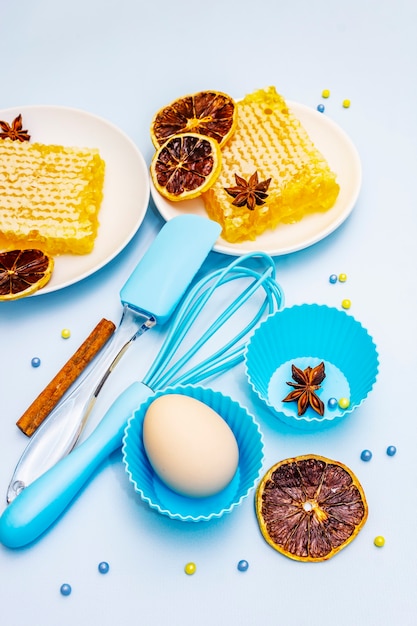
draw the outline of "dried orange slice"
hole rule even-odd
[[[218,91],[202,91],[195,94],[182,97],[169,104],[156,113],[151,124],[151,138],[156,149],[163,144],[170,138],[175,135],[191,132],[208,136],[214,139],[222,145],[230,138],[234,131],[237,123],[236,109],[234,101],[230,96]]]
[[[300,561],[316,562],[329,559],[353,540],[367,521],[368,508],[364,492],[358,480],[351,470],[341,463],[319,456],[307,455],[284,460],[271,467],[259,484],[256,495],[256,512],[261,532],[268,543],[275,549],[290,558]]]
[[[53,258],[48,256],[38,249],[19,249],[0,253],[0,300],[14,300],[29,295],[33,293],[45,285],[50,279],[52,274],[54,263]]]
[[[221,167],[221,156],[219,144],[212,138],[193,133],[187,133],[173,137],[157,150],[153,158],[150,169],[153,182],[158,192],[169,200],[176,201],[195,198],[200,195],[210,187],[218,177]]]

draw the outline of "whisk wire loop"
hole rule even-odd
[[[233,313],[233,306],[236,311],[242,304],[244,299],[248,299],[253,292],[268,275],[274,276],[276,267],[272,264],[262,276],[247,267],[237,267],[238,263],[255,255],[248,255],[239,259],[223,270],[217,270],[203,278],[190,292],[179,310],[169,333],[157,357],[147,375],[147,380],[151,381],[154,373],[161,374],[161,364],[166,363],[170,360],[190,328],[213,293],[219,286],[238,278],[252,276],[259,282],[252,291],[248,291],[246,296],[242,295],[237,299],[236,304],[232,303],[217,327],[208,329],[194,348],[194,354],[213,332],[224,323],[225,319]],[[275,302],[282,302],[282,294],[279,286],[271,279],[269,287],[266,291],[271,312],[274,308],[274,302],[270,292],[275,293]],[[216,277],[217,279],[210,288],[200,293],[203,287],[213,281]],[[271,264],[272,259],[264,255]],[[258,316],[262,317],[262,310]],[[186,361],[185,357],[182,362]]]
[[[229,306],[217,319],[215,323],[206,331],[188,352],[181,357],[169,372],[170,376],[178,372],[181,368],[204,344],[242,305],[245,301],[249,299],[268,277],[264,276],[249,287],[236,299]],[[234,359],[239,360],[243,355],[244,345],[239,346],[233,353],[230,352],[231,348],[244,338],[263,316],[268,305],[271,304],[268,308],[268,313],[273,311],[273,302],[269,303],[266,298],[257,313],[245,327],[243,327],[239,333],[233,337],[212,355],[186,374],[186,379],[189,380],[189,375],[204,368],[207,372],[211,372],[213,366],[220,361],[225,354],[233,355]],[[176,379],[175,384],[184,383],[182,379]],[[169,384],[174,384],[171,380]]]
[[[142,381],[155,391],[171,384],[197,383],[207,377],[221,372],[234,366],[242,360],[245,346],[242,341],[265,314],[269,314],[283,307],[283,291],[275,279],[276,270],[272,258],[260,251],[237,258],[225,268],[216,270],[199,280],[185,297],[176,314],[163,344],[151,367]],[[252,282],[233,300],[199,337],[187,351],[168,369],[169,364],[181,343],[214,292],[219,287],[237,279],[248,279]],[[264,291],[264,298],[255,315],[240,331],[211,355],[187,371],[174,378],[203,346],[261,287]],[[242,264],[255,257],[267,262],[262,273]]]

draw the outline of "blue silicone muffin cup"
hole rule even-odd
[[[345,312],[325,305],[305,304],[287,308],[271,315],[258,327],[247,344],[245,355],[245,369],[250,386],[276,417],[289,426],[305,430],[318,430],[338,423],[365,400],[376,381],[379,363],[377,350],[372,338],[361,324]],[[302,369],[318,365],[323,360],[325,367],[326,377],[317,393],[326,406],[323,417],[309,407],[303,416],[298,416],[297,402],[286,402],[282,401],[292,389],[286,382],[294,382],[291,373],[292,364]],[[347,408],[340,408],[338,401],[345,397],[350,401]],[[331,406],[337,401],[336,407],[329,408],[328,400]]]
[[[123,461],[130,480],[142,499],[152,508],[162,514],[174,519],[189,522],[209,521],[230,512],[246,498],[254,486],[261,472],[263,457],[263,444],[261,432],[256,422],[246,409],[228,396],[210,389],[191,385],[167,388],[154,394],[135,411],[128,422],[123,440]],[[204,498],[190,498],[177,494],[164,484],[155,474],[149,462],[144,448],[142,434],[144,416],[151,403],[160,396],[172,393],[186,395],[201,401],[218,413],[227,423],[233,432],[239,447],[239,461],[236,473],[230,484],[218,494]]]

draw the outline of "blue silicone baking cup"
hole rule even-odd
[[[322,429],[339,423],[365,400],[375,384],[379,365],[378,354],[374,341],[366,329],[353,317],[345,312],[325,305],[304,304],[290,307],[269,316],[256,330],[247,344],[245,354],[245,369],[250,386],[276,417],[289,426],[309,431]],[[286,382],[295,382],[292,376],[292,364],[303,370],[309,366],[314,367],[324,361],[326,376],[316,393],[324,403],[325,409],[323,417],[309,407],[303,416],[298,415],[297,402],[282,402],[292,389]],[[347,408],[341,408],[338,401],[343,398],[350,400]]]
[[[246,498],[254,487],[260,475],[263,458],[263,441],[261,432],[255,420],[243,406],[222,393],[198,386],[186,385],[167,388],[154,394],[134,411],[127,424],[123,440],[123,460],[130,481],[142,499],[152,508],[161,514],[180,521],[191,522],[209,521],[230,512]],[[222,417],[234,433],[239,449],[239,461],[237,470],[233,479],[222,491],[210,497],[198,498],[189,498],[174,492],[159,479],[148,460],[143,443],[143,420],[149,406],[156,398],[169,394],[182,394],[198,400],[210,407]]]

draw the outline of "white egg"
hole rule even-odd
[[[238,445],[232,431],[223,418],[206,404],[189,396],[178,394],[165,394],[154,400],[147,409],[143,425],[143,441],[148,458],[155,472],[164,483],[176,492],[189,497],[207,497],[219,492],[228,485],[236,473],[239,457]]]

